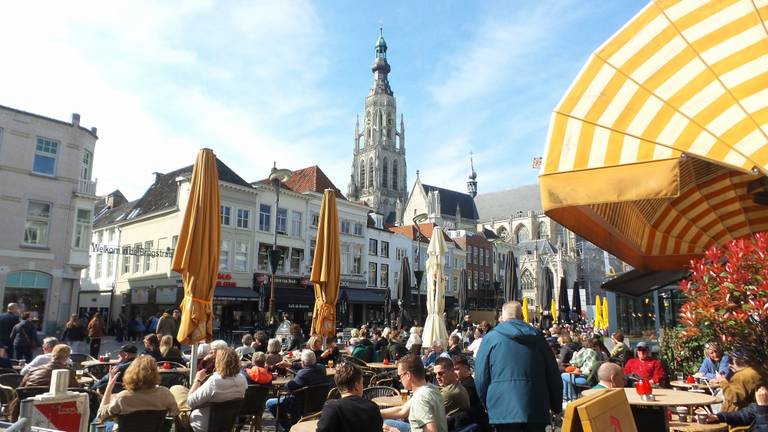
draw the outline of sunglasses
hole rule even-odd
[[[402,379],[402,377],[410,372],[406,371],[401,374],[398,374],[398,377],[401,381]]]

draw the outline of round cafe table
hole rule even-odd
[[[376,369],[387,370],[397,369],[397,366],[395,362],[392,362],[388,364],[384,364],[383,362],[374,362],[372,363],[367,363],[368,367],[372,369]]]
[[[675,421],[671,421],[669,424],[669,428],[670,432],[728,432],[728,425],[724,423],[706,424],[691,423]]]
[[[81,362],[81,367],[86,368],[91,366],[107,364],[112,365],[116,365],[119,363],[119,359],[111,359],[107,362],[102,362],[98,360],[89,360]]]
[[[685,406],[690,407],[711,405],[722,402],[713,396],[708,394],[689,392],[684,392],[666,389],[653,389],[653,394],[657,400],[651,401],[642,400],[634,388],[624,388],[625,394],[630,405],[663,407],[661,406]],[[601,389],[590,389],[582,392],[582,395],[587,396],[593,395],[605,390]]]
[[[291,427],[290,432],[314,432],[316,431],[319,420],[309,420],[304,422],[296,423]]]
[[[402,406],[404,403],[401,396],[397,395],[398,396],[382,396],[373,398],[372,401],[377,404],[381,408],[388,408],[398,406]]]
[[[720,387],[719,383],[708,382],[708,384],[697,380],[697,382],[693,383],[689,383],[684,380],[676,380],[670,382],[670,386],[681,389],[688,390],[694,389],[697,390],[703,390],[716,389]]]

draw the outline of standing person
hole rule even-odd
[[[562,382],[556,360],[542,334],[523,320],[522,306],[519,302],[513,301],[503,304],[500,322],[493,331],[485,335],[476,357],[475,382],[480,399],[486,406],[490,423],[499,431],[543,432],[551,420],[550,410],[558,414],[562,409]]]
[[[172,317],[174,320],[173,340],[174,346],[181,349],[181,345],[177,338],[181,322],[181,312],[177,309],[173,309]]]
[[[412,354],[408,354],[399,360],[397,364],[397,373],[404,389],[412,391],[413,397],[401,406],[383,409],[381,411],[381,417],[385,419],[383,428],[385,432],[448,432],[446,413],[443,406],[444,402],[440,391],[435,385],[426,382],[425,368],[419,356]],[[398,419],[409,418],[407,423]]]
[[[62,335],[62,341],[69,342],[73,353],[84,354],[87,352],[85,343],[86,331],[76,314],[72,314],[65,326],[65,329]]]
[[[151,316],[147,322],[145,328],[146,326],[146,332],[151,333],[156,333],[157,331],[157,326],[159,322],[159,320],[161,316],[161,312],[159,310],[156,314]]]
[[[27,362],[30,362],[32,358],[32,351],[40,345],[37,335],[37,328],[31,320],[31,312],[23,312],[21,316],[21,321],[13,327],[10,337],[13,345],[14,354],[16,359],[23,359]]]
[[[165,335],[169,335],[173,336],[173,334],[175,327],[175,321],[171,315],[171,314],[166,311],[162,315],[158,322],[157,327],[157,331],[156,333],[158,338],[161,338]]]
[[[379,409],[375,403],[362,397],[363,389],[363,382],[362,371],[356,366],[350,363],[344,363],[337,368],[335,376],[335,383],[341,394],[341,398],[328,400],[323,407],[317,427],[317,432],[355,432],[362,431],[378,432],[382,431],[382,417]]]
[[[95,358],[98,357],[100,352],[101,338],[106,335],[106,328],[100,312],[96,312],[88,325],[88,336],[90,339],[90,355]]]
[[[125,318],[122,312],[120,312],[115,320],[113,324],[116,340],[118,343],[122,343],[124,340],[125,327],[126,321],[125,323]]]
[[[7,311],[0,315],[0,345],[7,347],[7,353],[10,358],[13,358],[13,350],[12,339],[9,337],[14,326],[19,323],[20,319],[19,320],[18,305],[15,303],[9,303],[7,306]]]

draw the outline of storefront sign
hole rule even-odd
[[[282,276],[275,276],[275,283],[283,286],[298,287],[307,287],[311,282],[306,278],[302,278]],[[270,284],[270,275],[262,273],[261,274],[257,274],[256,281],[261,284]]]
[[[306,304],[291,303],[286,305],[288,310],[308,310],[310,309],[310,305]]]
[[[158,287],[156,290],[156,299],[155,303],[160,304],[175,304],[177,300],[177,287]]]
[[[237,283],[236,282],[231,280],[232,279],[232,275],[227,273],[218,273],[217,280],[218,278],[217,285],[217,286],[226,287],[237,287]]]
[[[113,255],[122,255],[145,256],[156,258],[160,257],[171,258],[173,257],[174,251],[169,247],[164,250],[158,249],[148,249],[140,246],[136,247],[126,246],[123,247],[91,243],[91,251],[95,253]]]
[[[149,296],[149,288],[144,287],[142,288],[131,288],[131,304],[147,304]]]

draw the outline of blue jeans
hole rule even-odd
[[[278,398],[271,398],[266,401],[266,408],[276,420],[276,421],[285,431],[289,430],[291,426],[288,414],[288,410],[290,410],[292,400],[292,396],[287,396],[289,397],[282,398],[279,405],[282,418],[278,418],[277,414],[278,402]]]
[[[384,424],[396,428],[401,432],[410,432],[411,428],[409,423],[397,420],[396,420],[386,419],[388,420],[384,420]]]
[[[563,383],[563,400],[568,401],[576,399],[576,391],[574,385],[575,384],[583,385],[587,384],[587,380],[585,376],[568,373],[562,373],[561,376]]]

